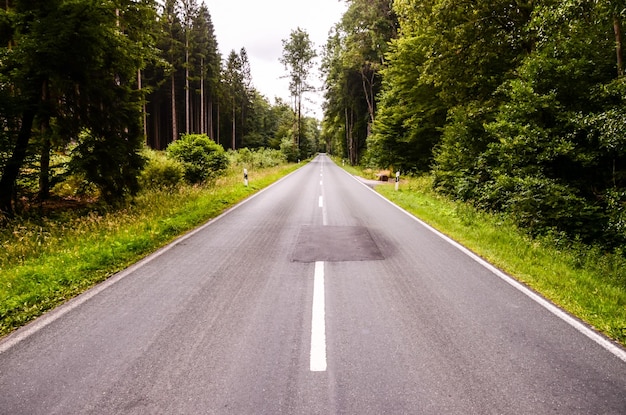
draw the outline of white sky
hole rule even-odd
[[[204,0],[211,15],[220,52],[225,60],[232,49],[238,53],[244,46],[249,57],[254,87],[273,104],[275,97],[283,98],[287,103],[291,103],[287,78],[280,78],[289,75],[279,60],[283,51],[282,40],[288,38],[291,32],[299,27],[307,32],[319,56],[328,38],[328,34],[333,25],[339,22],[347,6],[343,0]],[[306,102],[306,115],[321,119],[322,113],[321,106],[324,96],[320,93],[307,93],[305,98],[314,102]],[[318,88],[322,86],[318,65],[312,71],[310,80]]]

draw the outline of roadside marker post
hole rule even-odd
[[[400,171],[397,171],[396,174],[395,187],[395,191],[398,191],[399,189],[400,173]]]
[[[244,168],[243,173],[244,180],[244,184],[247,188],[248,186],[248,173],[247,169]]]

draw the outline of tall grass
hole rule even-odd
[[[294,164],[262,169],[251,169],[249,187],[244,186],[239,167],[231,169],[229,174],[205,186],[185,186],[164,190],[147,190],[137,196],[132,204],[121,210],[93,211],[87,214],[69,211],[46,218],[19,219],[0,229],[1,250],[0,255],[0,335],[6,334],[85,290],[171,241],[176,237],[218,215],[224,210],[297,168]]]

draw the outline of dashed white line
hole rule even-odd
[[[314,284],[312,313],[311,332],[310,365],[310,371],[315,372],[321,372],[326,371],[327,367],[326,354],[325,315],[325,299],[324,276],[324,262],[319,261],[315,263]]]

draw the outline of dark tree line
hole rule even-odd
[[[149,145],[160,150],[183,134],[196,133],[205,134],[225,148],[236,149],[243,147],[266,147],[279,148],[285,133],[281,125],[287,118],[284,113],[291,110],[282,101],[271,104],[253,86],[250,63],[245,47],[237,51],[233,50],[226,56],[220,55],[209,10],[197,0],[166,0],[157,15],[156,48],[160,58],[146,69],[146,82],[151,90],[147,98],[146,132]],[[305,140],[316,140],[310,133]]]
[[[323,124],[323,134],[326,138],[333,153],[340,154],[354,165],[360,162],[366,149],[366,140],[371,132],[378,110],[378,97],[382,86],[382,76],[381,71],[384,67],[390,40],[396,36],[397,28],[397,19],[393,10],[391,0],[350,0],[348,8],[340,22],[336,24],[331,33],[324,51],[322,71],[326,78],[325,89],[325,112]]]
[[[2,175],[0,179],[0,212],[11,215],[18,190],[18,179],[25,173],[39,170],[39,197],[46,198],[50,190],[51,180],[49,166],[51,149],[73,144],[71,167],[99,186],[104,197],[110,199],[137,190],[136,172],[143,164],[135,149],[142,143],[140,113],[142,94],[137,85],[142,60],[150,55],[147,49],[150,17],[153,9],[149,1],[95,1],[73,2],[58,0],[35,2],[13,0],[4,2],[0,15],[0,164]],[[32,163],[36,158],[39,164],[36,170]]]
[[[46,200],[56,185],[74,177],[88,185],[96,185],[102,200],[115,203],[138,190],[138,176],[145,162],[139,153],[145,144],[156,149],[164,149],[183,134],[205,134],[227,149],[268,147],[278,149],[296,133],[293,127],[294,111],[280,100],[272,104],[254,88],[246,49],[231,51],[227,57],[220,56],[209,9],[197,0],[52,0],[41,2],[22,0],[2,0],[0,7],[0,218],[13,215],[21,198]],[[316,120],[306,119],[301,130],[306,134],[303,147],[297,149],[292,158],[306,157],[318,148]]]

